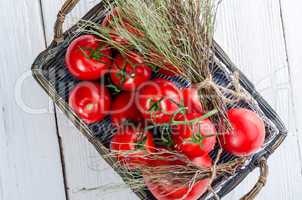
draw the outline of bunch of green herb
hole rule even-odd
[[[144,57],[144,61],[151,67],[157,67],[172,71],[177,74],[191,81],[194,86],[198,88],[200,99],[206,112],[218,111],[218,114],[214,114],[211,118],[215,123],[221,125],[221,121],[228,126],[229,124],[225,116],[226,103],[225,98],[221,92],[224,88],[216,85],[212,79],[210,66],[214,63],[213,44],[214,26],[216,11],[219,2],[215,2],[215,0],[110,0],[106,1],[108,11],[115,10],[110,18],[107,25],[105,26],[87,21],[82,21],[82,27],[85,32],[99,36],[102,40],[117,50],[122,54],[126,55],[131,51],[135,51]],[[142,173],[153,174],[151,179],[162,178],[163,174],[170,176],[174,179],[183,179],[185,185],[197,174],[200,180],[206,176],[214,179],[216,175],[234,171],[243,164],[244,160],[237,160],[221,165],[216,166],[219,156],[218,156],[213,168],[203,169],[196,169],[189,161],[187,166],[182,165],[167,169],[163,166],[149,168],[145,166]],[[121,173],[125,173],[130,177],[129,184],[134,188],[144,186],[143,181],[136,178],[132,179],[133,172],[122,167]],[[113,35],[116,37],[128,42],[120,42],[113,39]],[[178,159],[181,155],[176,152],[176,156]],[[147,155],[147,157],[153,157],[158,155]]]

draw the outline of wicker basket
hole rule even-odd
[[[64,33],[62,32],[65,15],[72,10],[79,0],[67,0],[59,12],[55,27],[55,35],[54,40],[48,48],[37,57],[32,67],[33,76],[53,100],[56,104],[86,137],[101,155],[108,155],[108,143],[111,139],[105,136],[115,131],[115,128],[111,125],[109,117],[101,122],[90,125],[85,124],[70,108],[67,101],[69,92],[78,81],[73,78],[66,69],[64,62],[64,58],[66,50],[70,42],[76,37],[75,33],[78,28],[76,25]],[[223,197],[231,191],[245,179],[249,173],[256,168],[260,168],[260,176],[258,181],[251,191],[240,199],[254,199],[265,184],[268,173],[268,167],[266,163],[267,158],[278,148],[285,138],[287,134],[287,130],[277,114],[268,104],[255,89],[253,85],[235,66],[230,60],[223,50],[215,42],[215,47],[216,63],[213,72],[213,77],[217,82],[222,84],[229,81],[229,78],[235,71],[239,73],[240,83],[242,87],[254,98],[256,105],[252,108],[264,117],[266,122],[266,141],[264,146],[261,150],[254,154],[242,168],[237,171],[235,175],[218,177],[214,180],[212,186],[219,197]],[[104,5],[100,3],[89,11],[82,19],[101,22],[104,17],[109,12],[104,9]],[[155,199],[149,191],[146,189],[135,193],[142,199]],[[183,87],[186,87],[190,84],[185,80],[175,77],[163,77],[170,78]],[[219,162],[226,162],[235,158],[235,157],[224,152]],[[199,199],[214,199],[211,193],[206,193]],[[103,158],[113,167],[114,160],[107,156]],[[215,149],[211,155],[215,157]]]

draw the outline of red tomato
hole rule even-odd
[[[211,157],[207,154],[205,154],[205,155],[197,157],[191,159],[192,163],[199,167],[204,167],[202,166],[210,168],[212,165],[212,161]]]
[[[144,64],[142,58],[136,54],[132,52],[128,54],[127,58],[123,58],[122,55],[117,55],[114,61],[110,74],[112,82],[118,86],[122,89],[128,91],[133,91],[143,83],[147,81],[151,78],[152,72],[151,68]]]
[[[118,35],[118,34],[113,31],[108,34],[110,36],[111,40],[115,42],[120,45],[125,46],[125,45],[129,45],[129,41],[126,39]]]
[[[178,157],[177,156],[176,154],[167,150],[157,149],[156,148],[154,156],[148,158],[148,166],[156,167],[160,166],[177,165],[185,165],[185,161]],[[200,163],[207,167],[212,165],[212,160],[208,154],[205,154],[202,156],[191,158],[189,158],[193,164],[197,165],[195,166],[200,166]]]
[[[190,158],[198,157],[207,154],[214,149],[216,142],[216,130],[214,126],[209,119],[200,120],[194,123],[195,124],[190,124],[189,121],[195,120],[203,116],[197,113],[189,113],[187,114],[180,114],[175,117],[175,121],[183,122],[187,122],[187,124],[176,125],[172,127],[173,134],[172,136],[175,144],[175,148],[186,155]]]
[[[170,64],[165,64],[165,68],[159,68],[159,71],[158,72],[165,75],[170,76],[174,76],[176,75],[178,71],[177,67],[174,66]]]
[[[93,35],[83,35],[74,40],[69,46],[65,58],[65,62],[71,74],[78,79],[83,80],[96,80],[103,76],[109,69],[112,63],[111,60],[111,51],[109,47],[100,41],[100,39]]]
[[[141,130],[128,126],[118,129],[118,132],[112,137],[110,149],[114,152],[116,157],[121,163],[126,165],[131,168],[135,168],[146,165],[148,161],[145,157],[148,153],[152,153],[155,150],[152,133]]]
[[[81,82],[70,92],[69,99],[69,104],[75,113],[88,124],[100,121],[108,114],[110,109],[111,103],[111,99],[108,89],[103,86],[93,82]]]
[[[138,108],[143,115],[144,119],[150,120],[154,123],[162,124],[163,123],[169,123],[173,115],[179,110],[179,106],[181,102],[180,91],[172,82],[164,79],[157,79],[155,80],[146,82],[138,91],[136,101]]]
[[[108,27],[110,26],[112,22],[119,23],[120,23],[119,14],[119,8],[114,8],[111,13],[108,14],[102,22],[101,25],[104,27]],[[140,31],[131,25],[128,20],[124,19],[122,19],[121,25],[130,33],[131,33],[139,37],[143,37],[144,35],[144,33]],[[128,45],[129,43],[129,41],[116,33],[116,30],[112,30],[109,34],[112,40],[121,45]],[[113,20],[115,16],[117,21],[113,21]]]
[[[175,66],[170,63],[169,62],[165,57],[165,56],[162,55],[151,51],[150,53],[149,51],[149,56],[151,60],[159,60],[164,63],[164,65],[163,67],[159,67],[158,71],[161,75],[162,74],[169,76],[174,76],[178,74],[180,74],[179,69]]]
[[[181,159],[176,156],[175,153],[168,151],[170,150],[160,148],[156,148],[155,152],[153,155],[148,158],[148,162],[147,165],[151,167],[155,167],[171,165],[183,165],[184,163]]]
[[[116,97],[112,103],[111,114],[112,122],[116,124],[116,125],[120,125],[127,121],[130,121],[136,123],[142,120],[142,118],[141,114],[137,108],[135,102],[135,93],[125,92],[123,92]]]
[[[113,19],[113,18],[118,16],[119,8],[115,7],[117,8],[113,8],[111,12],[105,17],[101,24],[102,26],[106,27],[110,25],[110,23]]]
[[[233,128],[233,130],[224,134],[219,137],[222,147],[227,151],[237,156],[247,156],[252,154],[258,150],[263,144],[265,139],[265,126],[263,120],[254,112],[250,110],[241,108],[235,108],[229,110],[227,114],[229,120]]]
[[[203,113],[203,109],[197,89],[193,87],[188,87],[190,88],[185,88],[182,90],[182,94],[184,103],[184,106],[187,107],[189,112],[196,112],[201,114]]]
[[[205,179],[197,181],[191,188],[187,185],[179,182],[175,180],[172,180],[167,177],[163,176],[160,180],[158,178],[156,182],[149,177],[153,175],[150,175],[144,174],[144,180],[146,185],[151,192],[155,197],[158,200],[196,200],[206,192],[209,183],[209,179]],[[212,162],[211,158],[207,155],[205,155],[205,158],[200,158],[195,161],[196,165],[200,167],[210,167],[212,166]]]

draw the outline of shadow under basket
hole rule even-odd
[[[79,0],[67,0],[58,14],[58,19],[55,26],[55,38],[51,45],[37,57],[32,67],[33,76],[53,100],[58,107],[59,107],[96,149],[113,168],[118,171],[114,166],[114,159],[103,155],[108,155],[108,145],[112,136],[116,130],[112,124],[109,117],[102,121],[94,124],[88,125],[83,122],[71,109],[68,104],[68,98],[69,92],[79,81],[73,78],[69,73],[64,63],[64,59],[67,48],[71,41],[79,35],[79,26],[77,24],[64,33],[62,29],[65,15],[71,11]],[[266,182],[268,168],[266,162],[267,158],[277,149],[284,140],[287,134],[286,128],[277,114],[255,89],[252,83],[238,70],[218,44],[214,42],[215,60],[215,64],[211,65],[213,79],[217,84],[222,85],[230,84],[234,72],[239,73],[240,86],[253,97],[253,103],[248,105],[241,103],[230,106],[235,107],[247,107],[258,113],[264,120],[266,127],[266,134],[265,145],[245,162],[244,166],[237,170],[234,175],[225,175],[217,177],[212,184],[214,190],[220,198],[224,196],[230,192],[246,178],[248,174],[256,168],[260,168],[260,176],[258,181],[248,194],[240,199],[254,199]],[[90,10],[82,19],[100,23],[108,12],[101,3]],[[179,77],[169,77],[155,73],[154,77],[160,77],[169,79],[173,81],[180,87],[188,87],[191,83]],[[139,198],[144,199],[153,200],[156,198],[146,189],[135,192]],[[225,152],[224,151],[218,163],[224,163],[237,158]],[[211,192],[206,192],[199,200],[210,199],[216,199]],[[213,158],[217,153],[217,149],[210,153]],[[123,179],[124,175],[120,174]]]

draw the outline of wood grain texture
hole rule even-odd
[[[301,80],[302,72],[302,65],[301,67],[302,59],[300,47],[302,44],[302,36],[301,38],[302,31],[302,27],[298,25],[299,21],[302,17],[302,11],[301,13],[302,6],[302,2],[298,0],[281,0],[282,17],[284,26],[284,36],[286,39],[286,48],[288,56],[289,67],[289,71],[291,78],[291,82],[293,89],[291,94],[293,99],[292,103],[295,109],[295,117],[294,121],[296,125],[296,133],[301,133],[302,127],[302,113],[301,115],[302,107],[302,97],[301,93],[302,89],[302,78]]]
[[[281,4],[283,24],[284,26],[284,35],[286,39],[286,47],[288,58],[289,67],[289,71],[291,79],[292,91],[292,102],[294,109],[295,114],[294,123],[296,124],[295,128],[295,134],[297,138],[297,142],[299,146],[300,153],[298,161],[301,167],[301,171],[299,172],[298,176],[301,180],[302,174],[302,111],[302,97],[301,93],[302,89],[302,65],[302,56],[300,48],[302,44],[302,28],[300,25],[300,21],[302,17],[302,11],[301,13],[302,6],[302,2],[298,0],[280,0]]]
[[[302,185],[302,179],[300,175],[301,165],[298,160],[300,156],[297,139],[294,135],[295,131],[294,116],[290,89],[290,78],[288,69],[285,45],[280,14],[280,7],[278,1],[270,0],[265,1],[259,0],[249,1],[229,0],[222,3],[219,11],[216,34],[216,39],[227,52],[230,57],[238,66],[251,80],[272,106],[277,111],[288,126],[290,131],[289,136],[284,143],[269,160],[270,173],[267,185],[263,190],[257,199],[279,199],[277,200],[298,199],[302,194],[300,189]],[[238,199],[243,193],[248,191],[256,181],[258,173],[255,171],[249,178],[230,194],[226,199]]]
[[[270,170],[270,174],[267,186],[263,190],[258,199],[294,200],[302,196],[301,161],[299,164],[300,155],[298,141],[295,135],[296,126],[294,122],[298,119],[293,112],[289,71],[282,25],[280,15],[280,6],[278,1],[272,0],[256,0],[252,1],[232,0],[223,1],[220,8],[217,22],[216,39],[228,53],[234,62],[237,63],[239,68],[246,73],[269,102],[278,112],[289,127],[290,131],[290,135],[282,146],[269,160]],[[119,179],[97,154],[93,148],[67,120],[63,115],[59,113],[58,118],[59,129],[63,144],[67,177],[70,199],[82,200],[113,199],[137,199],[129,191],[125,190],[119,192],[112,190],[106,191],[102,188],[94,191],[82,191],[81,188],[90,188],[100,186],[105,186],[119,181]],[[52,38],[52,29],[57,11],[62,0],[43,0],[43,9],[47,39],[48,43]],[[237,199],[250,189],[256,181],[258,172],[254,171],[235,191],[228,195],[226,199]],[[67,20],[67,24],[71,25],[91,7],[96,1],[82,0],[80,4]],[[297,88],[301,86],[297,85],[293,89]],[[295,47],[291,50],[296,52]],[[300,63],[299,57],[296,62]]]
[[[1,20],[0,41],[1,45],[0,54],[0,72],[1,76],[0,81],[0,200],[65,200],[65,194],[62,175],[62,171],[54,117],[49,106],[50,100],[34,80],[31,76],[30,68],[34,59],[45,47],[39,1],[37,0],[20,0],[16,3],[15,1],[0,1],[0,16]],[[27,105],[22,106],[22,102]]]
[[[138,198],[130,191],[128,187],[124,185],[121,179],[107,163],[101,158],[93,147],[67,119],[58,109],[58,123],[60,136],[62,140],[65,166],[66,170],[66,175],[69,198],[72,200],[90,200],[113,199],[134,200]],[[43,0],[42,3],[43,12],[46,34],[48,44],[53,38],[53,27],[56,17],[57,12],[64,1],[60,0]],[[81,16],[88,12],[88,10],[94,6],[99,1],[83,0],[75,8],[70,15],[66,19],[65,28],[69,27],[77,22]],[[99,188],[95,190],[88,190],[95,187]],[[117,185],[122,188],[117,189]],[[109,186],[115,186],[112,188]]]

